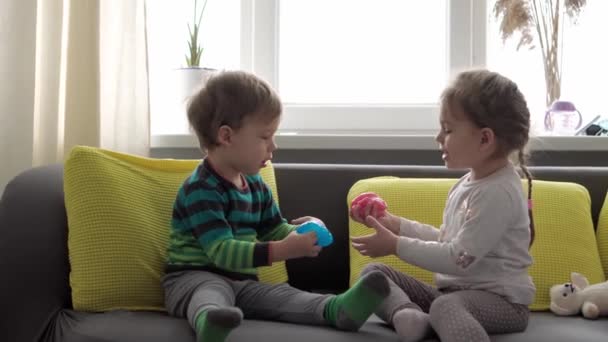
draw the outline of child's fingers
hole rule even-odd
[[[374,216],[372,217],[377,217],[378,213],[378,208],[376,202],[372,203],[370,207],[371,207],[370,212],[369,210],[369,215]]]
[[[352,243],[351,244],[360,254],[364,255],[368,255],[368,252],[365,245],[362,244]]]
[[[315,231],[310,231],[304,234],[307,238],[309,242],[309,243],[316,244],[318,239],[317,235]]]
[[[305,217],[300,217],[292,220],[290,224],[299,225],[306,222],[310,221],[312,218],[309,216],[303,216]]]
[[[370,215],[371,215],[371,210],[372,212],[373,206],[369,203],[368,203],[365,208],[364,215],[362,217],[364,218]]]
[[[362,218],[366,217],[368,215],[369,211],[369,206],[371,198],[368,197],[361,200],[358,205],[358,215]]]
[[[375,198],[370,204],[371,209],[370,211],[370,215],[377,218],[382,216],[385,214],[386,208],[385,202],[379,198]]]
[[[365,192],[360,194],[352,201],[352,205],[359,205],[359,204],[363,199],[376,196],[374,195],[376,194],[369,192]]]
[[[364,245],[359,243],[351,242],[352,247],[356,249],[357,250],[362,250]]]
[[[355,221],[360,223],[364,223],[363,218],[364,217],[359,216],[357,213],[358,210],[351,210],[349,213],[350,217]]]
[[[365,244],[369,243],[370,240],[373,239],[373,238],[375,234],[371,234],[369,235],[359,236],[350,238],[353,243],[360,244]]]

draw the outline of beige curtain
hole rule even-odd
[[[33,166],[62,162],[74,145],[91,145],[141,155],[149,155],[149,121],[147,56],[144,0],[1,0],[0,5],[0,74],[3,80],[0,84],[0,189],[17,173]]]

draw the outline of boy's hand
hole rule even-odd
[[[300,225],[306,222],[310,221],[314,221],[324,226],[326,225],[319,219],[315,217],[309,216],[304,216],[292,220],[290,223],[294,225]]]
[[[303,257],[317,257],[322,248],[316,245],[317,237],[315,233],[311,232],[304,234],[299,234],[296,232],[291,232],[287,237],[280,241],[273,242],[272,249],[272,261],[280,261]],[[302,222],[309,221],[307,220]]]

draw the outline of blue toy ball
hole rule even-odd
[[[317,245],[323,247],[328,246],[333,243],[333,237],[330,231],[324,226],[316,222],[312,221],[309,221],[299,226],[296,230],[299,234],[303,234],[312,231],[316,232],[317,238]]]

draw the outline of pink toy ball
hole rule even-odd
[[[372,192],[366,192],[360,194],[352,201],[351,206],[351,213],[355,216],[360,220],[364,219],[366,215],[370,215],[377,219],[385,215],[387,206],[386,202],[376,194]]]

